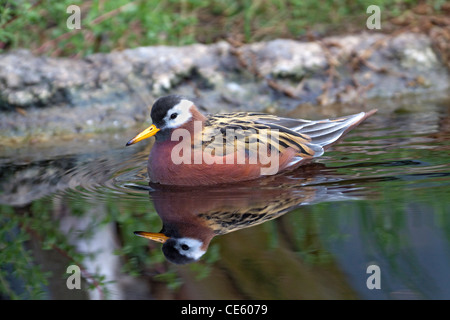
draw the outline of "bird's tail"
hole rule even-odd
[[[331,119],[327,119],[307,122],[298,127],[292,128],[291,129],[311,137],[311,144],[317,145],[321,147],[325,150],[337,142],[350,131],[376,112],[378,111],[375,109],[368,112],[362,112],[357,114]],[[318,153],[314,157],[320,156],[322,154]]]

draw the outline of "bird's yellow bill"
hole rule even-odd
[[[164,243],[170,238],[168,237],[162,233],[156,233],[141,231],[137,231],[133,233],[135,234],[135,235],[149,239],[155,241],[162,243]]]
[[[134,137],[134,138],[127,142],[126,146],[128,146],[136,143],[140,141],[155,135],[160,129],[155,126],[156,125],[152,125],[146,129]]]

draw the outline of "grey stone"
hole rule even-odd
[[[245,44],[235,48],[225,41],[209,45],[197,44],[181,47],[159,46],[137,48],[103,54],[94,54],[81,59],[58,58],[34,56],[29,51],[19,50],[0,55],[0,136],[24,136],[37,132],[62,133],[86,133],[131,127],[148,120],[149,109],[154,99],[161,95],[172,93],[184,94],[194,99],[200,108],[209,112],[218,112],[234,110],[248,110],[263,111],[269,108],[291,109],[303,103],[316,105],[359,102],[364,99],[396,97],[411,94],[432,94],[439,91],[449,91],[449,72],[434,51],[429,37],[422,34],[405,33],[394,36],[367,32],[362,34],[326,38],[319,41],[309,42],[281,39],[259,43]],[[22,114],[16,113],[19,107]]]

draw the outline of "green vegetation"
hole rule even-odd
[[[183,45],[195,43],[209,43],[223,39],[230,39],[240,42],[252,42],[282,37],[298,39],[310,34],[314,36],[344,31],[360,30],[365,27],[366,10],[369,5],[380,5],[383,21],[401,14],[417,5],[421,1],[415,0],[359,0],[355,1],[343,0],[261,0],[257,1],[243,0],[226,1],[222,0],[184,0],[180,1],[170,0],[137,0],[133,1],[121,0],[93,0],[89,1],[71,0],[54,1],[50,0],[2,0],[0,7],[0,51],[21,48],[27,48],[38,54],[57,56],[82,56],[97,52],[103,52],[150,45]],[[67,7],[73,4],[81,8],[81,29],[70,30],[67,26],[67,20],[72,13],[67,13]],[[445,2],[444,0],[428,1],[431,8],[438,11]]]
[[[33,265],[33,257],[31,252],[25,248],[25,244],[29,240],[29,236],[25,231],[20,229],[19,223],[16,218],[13,220],[6,218],[1,219],[2,228],[0,228],[0,261],[4,261],[0,267],[0,296],[7,297],[10,299],[41,299],[45,297],[44,286],[48,284],[48,278],[50,274],[41,270],[39,266]],[[0,212],[2,215],[7,211],[12,211],[12,208],[0,206]],[[12,287],[14,282],[16,286],[20,286],[20,290]]]
[[[16,208],[6,205],[0,205],[0,262],[0,295],[9,299],[47,299],[52,298],[45,289],[51,277],[61,280],[60,285],[64,285],[67,275],[63,269],[61,275],[47,269],[54,268],[51,264],[36,260],[36,256],[40,256],[39,251],[52,251],[58,254],[62,262],[68,266],[72,264],[79,266],[82,271],[83,279],[88,282],[89,289],[99,291],[104,299],[109,297],[106,279],[102,276],[85,272],[84,261],[96,253],[83,254],[79,252],[60,229],[61,212],[56,200],[47,197],[35,201],[29,206],[22,208]],[[89,215],[89,211],[96,205],[81,193],[74,193],[63,196],[73,217],[90,219],[89,227],[83,230],[75,231],[77,239],[89,241],[93,234],[106,224],[113,222],[117,224],[119,229],[123,229],[122,247],[114,253],[124,257],[124,272],[132,276],[137,276],[141,271],[141,263],[151,267],[164,261],[162,251],[154,249],[149,255],[147,243],[132,234],[134,230],[143,228],[143,224],[149,228],[159,228],[160,221],[149,201],[142,205],[136,206],[135,202],[123,204],[108,198],[103,209],[109,211],[104,216],[100,213],[93,215]],[[169,268],[165,274],[174,274]],[[30,243],[35,243],[34,249],[31,248]]]

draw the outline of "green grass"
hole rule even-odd
[[[55,1],[51,0],[0,0],[0,51],[22,48],[27,48],[38,54],[57,56],[83,56],[97,52],[107,52],[140,46],[157,45],[183,45],[195,43],[208,43],[230,38],[242,42],[254,42],[282,37],[287,38],[301,38],[307,34],[320,35],[336,32],[344,32],[349,29],[364,30],[367,17],[366,9],[371,3],[381,7],[382,21],[390,17],[396,16],[418,4],[419,0],[364,0],[351,1],[347,0],[259,0],[255,1],[245,0],[184,0],[180,1],[170,0],[137,0],[133,1],[119,0],[92,0],[88,1],[72,0]],[[71,30],[67,28],[67,20],[71,14],[65,11],[70,4],[78,5],[81,9],[81,30]],[[444,2],[443,0],[431,0],[431,4],[434,9],[439,9]]]

